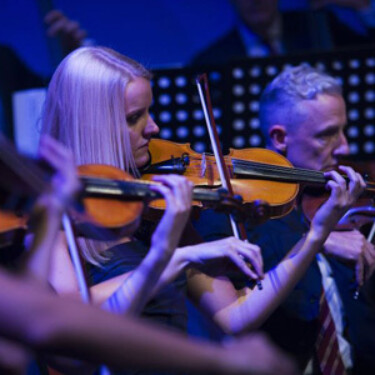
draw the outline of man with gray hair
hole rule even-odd
[[[287,69],[274,79],[266,88],[261,96],[259,113],[262,132],[266,140],[267,147],[284,155],[297,167],[319,170],[330,170],[338,165],[339,158],[350,153],[344,133],[344,128],[346,124],[346,111],[341,86],[334,78],[305,64],[296,67]]]
[[[358,285],[362,286],[374,271],[375,257],[374,246],[358,231],[333,231],[325,243],[324,247],[294,290],[283,305],[270,318],[264,327],[279,344],[297,357],[303,369],[309,361],[308,373],[320,373],[343,374],[352,371],[356,374],[365,374],[374,373],[375,367],[374,351],[375,343],[373,335],[368,334],[375,329],[375,308],[369,304],[365,286],[361,288],[358,299],[353,299],[353,295]],[[350,153],[344,130],[347,121],[345,102],[342,95],[342,88],[334,78],[307,65],[303,64],[296,67],[286,69],[268,85],[261,96],[260,105],[260,120],[267,147],[287,157],[295,167],[324,171],[335,169],[339,165],[341,157]],[[283,258],[307,230],[308,224],[300,210],[296,209],[285,218],[270,222],[252,232],[251,239],[261,246],[266,268],[272,268]],[[329,305],[324,317],[326,325],[332,321],[330,337],[320,328],[323,311]]]
[[[272,313],[262,327],[274,341],[297,359],[301,370],[311,374],[375,374],[375,336],[375,306],[369,302],[365,281],[372,274],[375,264],[375,249],[359,231],[332,231],[323,247],[286,300]],[[341,157],[350,153],[344,130],[347,121],[345,104],[341,87],[334,78],[304,64],[283,70],[265,89],[260,99],[260,122],[268,148],[286,156],[296,167],[327,172],[338,167]],[[284,259],[299,251],[309,224],[298,206],[290,214],[280,219],[272,220],[256,228],[247,228],[249,241],[261,247],[265,271],[273,270]],[[229,226],[225,218],[216,216],[208,219],[209,212],[199,219],[206,224],[198,227],[205,241],[228,235]],[[352,299],[358,285],[362,285],[357,299]]]

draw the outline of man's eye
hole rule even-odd
[[[339,134],[337,131],[330,131],[328,132],[323,133],[318,136],[322,139],[336,138]]]

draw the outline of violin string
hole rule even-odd
[[[264,175],[263,177],[272,177],[276,179],[279,177],[289,178],[291,180],[297,182],[312,182],[322,184],[326,182],[323,171],[316,171],[307,169],[290,167],[286,166],[277,166],[270,164],[251,161],[247,161],[239,159],[232,159],[233,168],[237,167],[241,167],[248,168],[250,176],[252,171],[257,172],[270,173],[270,175]],[[375,191],[375,182],[366,181],[366,189],[371,191]],[[215,161],[210,160],[206,158],[206,165],[214,165]],[[201,167],[198,165],[193,167],[191,166],[188,167],[192,169],[196,169],[200,170]],[[199,161],[201,159],[193,156],[189,159]],[[252,177],[262,177],[254,173],[256,175]]]
[[[318,171],[314,171],[284,166],[278,166],[270,164],[250,161],[246,161],[239,159],[232,159],[234,165],[236,165],[255,168],[263,168],[266,170],[276,171],[280,171],[289,173],[298,172],[302,173],[307,172],[307,174],[311,174],[315,176],[321,176],[322,173]],[[213,161],[208,161],[214,164],[216,163]],[[199,160],[198,158],[195,160]]]
[[[121,190],[125,193],[131,189],[137,189],[141,193],[146,193],[149,191],[149,187],[153,185],[157,185],[159,183],[155,183],[147,181],[136,181],[105,178],[95,177],[81,176],[80,178],[82,182],[84,182],[86,188],[94,187],[100,189],[110,189],[116,188]]]
[[[249,172],[254,171],[262,172],[266,173],[281,174],[285,177],[289,176],[294,179],[297,177],[304,178],[308,178],[312,179],[317,182],[323,182],[324,176],[322,172],[284,166],[277,166],[269,164],[257,162],[249,161],[244,161],[240,159],[232,159],[233,167],[244,167],[249,169]],[[208,160],[208,163],[215,164],[215,162]],[[196,160],[200,160],[197,157]],[[191,158],[194,159],[194,157]]]
[[[323,177],[323,173],[318,171],[313,171],[283,166],[276,166],[260,163],[246,162],[235,160],[233,162],[234,167],[239,166],[251,168],[258,171],[263,171],[271,173],[280,173],[286,176],[296,177],[309,178],[317,179],[321,181]]]
[[[250,161],[244,161],[240,159],[233,159],[234,164],[236,165],[253,167],[254,168],[263,168],[268,171],[273,171],[280,172],[289,173],[293,175],[295,174],[299,175],[299,174],[311,176],[316,177],[321,177],[323,172],[309,170],[305,169],[291,167],[285,166],[278,166],[265,163],[254,162]]]
[[[115,187],[121,189],[125,194],[127,189],[132,189],[141,193],[146,193],[150,192],[149,188],[157,185],[161,185],[161,183],[152,181],[139,180],[133,181],[125,180],[109,179],[97,177],[90,177],[84,176],[80,178],[85,184],[85,186],[99,189],[107,189],[104,194],[111,195],[110,189]],[[195,187],[193,191],[193,198],[196,200],[205,201],[218,202],[222,200],[222,198],[228,198],[223,194],[219,194],[215,191],[213,191],[197,187]],[[114,192],[113,194],[117,196]]]
[[[102,186],[112,186],[115,184],[119,185],[122,184],[125,186],[142,187],[148,188],[150,186],[161,185],[161,183],[152,181],[140,180],[126,180],[116,179],[96,177],[86,176],[80,176],[81,180],[87,183],[92,184],[98,184]]]
[[[316,171],[300,168],[277,166],[269,165],[257,162],[253,162],[243,161],[239,159],[233,159],[234,165],[247,166],[251,164],[254,165],[255,169],[259,166],[259,170],[262,170],[262,168],[269,171],[277,171],[277,173],[285,173],[285,176],[289,176],[292,178],[301,177],[305,182],[311,182],[307,180],[312,179],[312,183],[313,182],[324,183],[325,181],[324,173],[320,171]],[[370,181],[370,182],[366,181],[366,190],[375,190],[375,183]],[[345,178],[347,177],[343,175]]]
[[[238,159],[232,159],[234,166],[250,167],[254,169],[258,168],[260,170],[265,169],[263,170],[269,171],[284,172],[288,174],[294,175],[298,175],[314,177],[321,178],[323,177],[323,172],[300,168],[291,167],[285,166],[279,166],[270,164],[244,160]],[[368,182],[369,187],[375,186],[375,183],[371,182]],[[208,160],[209,163],[214,164],[216,162]],[[199,160],[201,159],[192,157],[191,159]],[[196,167],[199,168],[199,166]]]
[[[253,177],[272,177],[276,179],[279,177],[282,178],[288,178],[292,180],[303,181],[308,181],[320,183],[325,183],[324,177],[322,173],[315,174],[313,175],[309,173],[308,174],[298,173],[287,167],[280,169],[273,168],[266,165],[262,165],[256,164],[251,168],[250,168],[249,164],[245,164],[245,167],[249,168],[249,175],[251,175],[251,172],[262,172],[263,176],[258,175],[260,174],[253,173]],[[200,171],[200,166],[192,167],[190,165],[189,169],[194,170]],[[242,165],[235,163],[234,167]],[[213,165],[214,162],[207,163]]]

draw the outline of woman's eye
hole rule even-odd
[[[130,116],[126,118],[128,125],[132,125],[136,124],[136,123],[140,117],[140,114],[135,114]]]

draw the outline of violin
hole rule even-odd
[[[360,163],[349,160],[342,160],[342,164],[351,167],[363,176],[366,182],[366,190],[357,201],[353,207],[347,211],[341,219],[336,227],[336,230],[351,230],[355,229],[360,230],[367,224],[374,222],[375,216],[375,193],[375,183],[368,180],[373,179],[375,175],[374,170],[375,164],[364,162]],[[328,192],[327,192],[315,187],[307,187],[305,190],[300,202],[302,210],[307,220],[311,221],[317,211],[323,203],[327,200]]]
[[[115,167],[104,165],[83,165],[78,167],[78,172],[82,186],[79,201],[70,212],[77,234],[86,237],[105,240],[115,239],[133,232],[144,207],[144,202],[161,198],[160,194],[151,188],[158,183],[148,183],[136,180],[129,174]],[[0,133],[0,145],[3,151],[0,157],[0,173],[1,179],[0,188],[4,193],[0,205],[3,209],[12,212],[0,212],[0,236],[4,239],[4,243],[11,242],[10,238],[17,235],[26,229],[28,219],[27,214],[36,198],[44,188],[51,175],[51,170],[38,165],[36,161],[19,154],[11,144]],[[222,190],[214,191],[195,188],[193,192],[193,198],[213,208],[227,212],[235,212],[239,215],[243,215],[244,211],[239,198],[232,199]]]
[[[300,191],[300,185],[323,187],[327,181],[323,172],[299,168],[295,168],[285,157],[271,150],[258,148],[251,148],[247,149],[230,149],[229,154],[224,156],[225,164],[228,169],[234,193],[242,196],[245,206],[259,201],[262,209],[266,211],[264,215],[272,219],[281,217],[289,213],[292,209]],[[142,169],[142,179],[151,180],[153,174],[166,173],[175,173],[184,175],[197,186],[210,189],[219,188],[221,184],[215,159],[212,155],[204,153],[200,154],[191,149],[190,144],[181,144],[159,139],[152,139],[149,145],[151,160],[149,165]],[[374,197],[375,189],[375,182],[367,181],[366,195]]]
[[[365,192],[357,201],[354,207],[350,208],[343,216],[337,224],[334,231],[350,231],[356,229],[366,236],[368,242],[373,243],[373,239],[375,234],[375,219],[374,192],[373,183],[367,183],[367,188]],[[317,189],[307,189],[306,193],[301,198],[301,207],[305,217],[309,221],[311,221],[316,212],[327,199],[327,193],[323,193]],[[353,294],[353,299],[356,300],[359,298],[360,288],[358,282]]]
[[[345,213],[336,226],[335,230],[351,230],[355,229],[359,230],[366,225],[375,221],[375,216],[374,195],[371,196],[368,192],[364,196],[359,198],[354,206]],[[319,207],[328,199],[326,192],[322,193],[321,191],[313,192],[308,192],[301,197],[301,207],[305,217],[309,221],[311,221]]]
[[[100,227],[115,229],[130,226],[134,229],[134,223],[137,222],[143,211],[144,203],[163,198],[161,194],[151,188],[159,183],[135,180],[131,175],[118,168],[107,165],[82,165],[77,168],[83,186],[82,193],[85,212],[89,217],[93,218]],[[239,216],[245,215],[240,197],[230,198],[223,189],[215,191],[203,189],[196,187],[193,190],[193,200],[204,205],[223,212],[234,212]],[[81,220],[79,215],[72,215],[76,225],[82,233],[86,234],[90,233],[88,229],[84,228],[86,220]],[[97,227],[94,231],[101,230]]]

